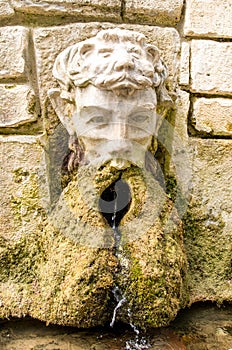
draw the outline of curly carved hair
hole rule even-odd
[[[122,90],[122,83],[119,88],[118,82],[123,80],[122,72],[117,72],[116,63],[122,59],[123,54],[130,56],[133,67],[128,67],[128,75],[133,83],[132,94],[135,89],[143,89],[149,87],[153,87],[156,91],[157,99],[158,103],[166,102],[171,100],[165,87],[164,82],[168,75],[167,69],[160,56],[159,51],[156,46],[146,44],[146,39],[144,35],[140,33],[132,31],[115,28],[100,31],[96,36],[68,47],[57,56],[53,70],[53,74],[61,86],[61,97],[71,99],[73,99],[72,94],[76,87],[84,87],[90,84],[103,89],[112,90]],[[126,48],[121,56],[117,51],[115,56],[112,55],[114,45],[118,45],[118,48],[122,47]]]

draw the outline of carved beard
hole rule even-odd
[[[131,153],[126,152],[125,154],[121,153],[118,157],[112,158],[106,153],[105,149],[107,148],[105,143],[102,145],[103,151],[106,154],[100,158],[100,164],[98,161],[98,167],[95,163],[96,170],[103,167],[106,164],[110,162],[111,168],[115,168],[120,171],[134,165],[140,168],[148,170],[158,181],[164,185],[163,173],[157,161],[155,161],[154,154],[157,149],[157,142],[154,138],[151,143],[150,150],[145,150],[138,144],[127,141],[128,145],[128,149],[130,149]],[[83,147],[77,138],[71,140],[69,144],[70,149],[63,161],[62,168],[62,188],[65,188],[72,179],[77,172],[82,163],[85,165],[89,163],[89,161],[85,156],[85,152]],[[136,158],[136,153],[138,156],[139,152],[144,152],[144,162],[142,162],[140,158]],[[111,146],[115,147],[115,141],[111,141],[107,143],[109,150]],[[115,163],[121,163],[121,166],[117,164]]]
[[[159,184],[150,173],[132,165],[128,168],[121,171],[113,168],[107,163],[97,170],[92,166],[82,166],[63,192],[54,214],[54,226],[64,235],[77,244],[83,247],[83,253],[87,247],[93,249],[103,248],[114,254],[114,249],[116,245],[114,233],[112,229],[99,211],[99,198],[104,191],[120,178],[129,184],[131,195],[131,201],[129,209],[118,225],[121,235],[116,258],[119,266],[114,274],[114,281],[126,296],[128,305],[135,313],[131,316],[134,323],[143,326],[149,326],[150,318],[142,320],[138,317],[143,311],[145,300],[152,316],[152,324],[161,327],[175,317],[181,306],[185,305],[186,291],[185,275],[186,271],[186,259],[183,245],[182,228],[180,220],[173,204]],[[129,323],[126,307],[118,315],[118,320]],[[138,292],[141,298],[137,298]]]

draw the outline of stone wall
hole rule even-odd
[[[185,232],[185,242],[189,265],[190,304],[196,301],[213,300],[219,303],[232,299],[231,259],[232,207],[231,201],[232,191],[232,8],[232,0],[160,0],[156,1],[148,0],[72,0],[0,0],[0,141],[2,162],[0,176],[1,198],[1,244],[14,245],[20,237],[34,232],[35,228],[42,224],[44,213],[56,194],[51,181],[59,181],[60,161],[67,151],[59,140],[67,140],[67,136],[60,126],[47,96],[48,89],[57,85],[52,76],[52,68],[56,55],[69,45],[96,34],[99,30],[116,26],[139,31],[145,34],[149,42],[158,46],[169,70],[167,86],[172,96],[176,96],[175,107],[168,115],[167,120],[174,128],[172,151],[169,150],[165,162],[166,171],[170,175],[177,172],[177,179],[188,203],[183,213]],[[2,317],[24,314],[23,307],[9,304],[3,307]],[[9,279],[2,280],[3,295],[10,293],[14,296],[15,290]],[[168,134],[159,141],[167,142]],[[1,269],[5,269],[3,260]],[[54,149],[58,150],[55,158]]]

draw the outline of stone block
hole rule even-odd
[[[185,217],[185,242],[189,265],[189,272],[190,294],[192,302],[207,300],[220,301],[227,300],[231,300],[232,295],[231,284],[231,256],[232,242],[231,238],[232,230],[232,204],[231,200],[232,192],[232,174],[231,170],[232,166],[232,141],[228,140],[202,139],[192,138],[190,142],[190,146],[192,153],[192,176],[191,197],[188,210]]]
[[[193,40],[191,46],[191,91],[194,92],[214,94],[222,94],[231,95],[232,93],[231,80],[232,82],[232,43],[228,42],[218,42],[207,40]]]
[[[20,26],[13,26],[11,27],[4,27],[0,28],[0,78],[4,79],[13,78],[19,78],[24,76],[25,70],[25,61],[24,57],[27,46],[28,33],[28,29]]]
[[[0,19],[3,19],[12,17],[14,15],[14,11],[12,7],[10,6],[9,1],[5,0],[0,0]]]
[[[40,215],[39,192],[38,172],[40,168],[43,152],[41,147],[36,142],[36,138],[32,136],[21,136],[0,136],[1,159],[0,186],[1,199],[0,212],[0,221],[1,237],[4,239],[9,239],[16,240],[24,234],[31,234],[41,220]]]
[[[166,152],[165,166],[165,170],[168,174],[168,176],[174,177],[177,181],[178,185],[182,192],[183,196],[188,196],[189,183],[191,176],[191,158],[189,152],[189,138],[187,128],[187,124],[188,112],[190,104],[189,93],[178,89],[177,94],[177,99],[175,102],[176,107],[168,117],[167,119],[163,120],[158,136],[159,143],[163,146],[163,153]]]
[[[185,86],[189,85],[189,79],[190,61],[190,50],[189,43],[185,42],[183,42],[181,46],[181,54],[180,65],[180,69],[179,84]]]
[[[205,98],[196,98],[193,103],[193,107],[192,122],[196,130],[202,133],[207,134],[214,136],[232,136],[232,100],[224,98],[211,98],[213,99]]]
[[[90,19],[113,20],[121,20],[121,0],[63,0],[29,0],[25,1],[17,0],[12,0],[12,5],[14,9],[20,12],[41,15],[58,15],[77,16],[80,18]]]
[[[192,0],[187,0],[186,3],[186,12],[184,30],[184,34],[188,36],[194,36],[222,38],[232,38],[232,0]]]
[[[90,23],[86,24],[79,23],[64,26],[44,28],[34,29],[34,36],[39,85],[41,96],[41,101],[45,103],[47,96],[48,90],[53,87],[57,87],[57,83],[52,76],[52,71],[55,59],[58,54],[67,47],[95,35],[102,29],[113,28],[117,25],[107,23]],[[167,64],[169,72],[169,77],[167,81],[168,87],[172,90],[176,86],[178,69],[178,57],[180,46],[180,41],[178,33],[174,28],[165,28],[146,26],[123,24],[116,27],[142,32],[146,37],[148,43],[156,45],[160,50],[165,63]]]
[[[0,85],[0,127],[16,127],[25,123],[34,121],[38,118],[35,112],[35,97],[32,91],[28,85],[4,84],[6,85]]]
[[[177,24],[180,20],[183,4],[183,0],[169,0],[165,1],[161,0],[156,1],[148,0],[138,1],[140,0],[127,0],[126,2],[124,18],[130,22],[139,23],[161,24],[164,25],[173,25]]]
[[[192,170],[191,165],[191,156],[190,151],[188,146],[189,140],[188,132],[187,127],[187,122],[188,114],[190,103],[189,93],[180,90],[178,93],[178,97],[176,103],[175,119],[173,122],[174,126],[173,131],[172,143],[170,155],[170,174],[173,173],[176,179],[181,192],[184,199],[187,200],[189,195],[189,186],[191,179]]]

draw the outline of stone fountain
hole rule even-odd
[[[123,322],[132,326],[136,333],[141,329],[166,326],[175,318],[179,310],[188,303],[188,293],[186,279],[187,260],[184,249],[182,223],[178,209],[167,189],[165,173],[156,156],[160,125],[166,121],[158,111],[172,102],[164,83],[168,73],[156,47],[146,43],[144,35],[137,32],[115,28],[101,31],[95,36],[67,48],[56,57],[53,72],[58,87],[49,91],[49,97],[68,137],[68,149],[62,138],[53,151],[61,158],[62,188],[56,192],[56,199],[48,209],[44,206],[38,206],[35,201],[39,190],[35,178],[31,178],[31,186],[25,187],[22,196],[27,208],[40,218],[32,233],[22,235],[10,243],[6,240],[1,240],[1,274],[4,287],[1,296],[1,317],[20,317],[29,316],[49,323],[86,328]],[[50,163],[50,174],[49,181],[55,189],[56,168]],[[17,209],[21,216],[22,204],[12,198],[12,207]],[[42,198],[51,197],[51,191]]]
[[[182,223],[173,202],[165,191],[165,180],[158,162],[154,156],[157,149],[157,134],[163,118],[157,114],[157,107],[171,102],[165,86],[167,70],[157,47],[147,44],[144,36],[140,33],[116,28],[100,31],[96,36],[68,47],[58,55],[54,65],[53,74],[59,84],[59,88],[50,90],[49,95],[56,113],[69,134],[69,153],[65,159],[64,170],[65,183],[61,196],[50,216],[50,223],[57,232],[56,240],[63,241],[64,247],[63,265],[68,267],[64,271],[64,283],[60,285],[59,312],[56,299],[51,299],[49,310],[44,318],[53,322],[81,327],[88,327],[110,323],[114,311],[114,319],[135,325],[140,328],[159,327],[167,325],[174,319],[177,313],[187,303],[186,268],[186,259],[183,246]],[[59,273],[53,266],[54,274]],[[54,317],[51,310],[56,310]]]

